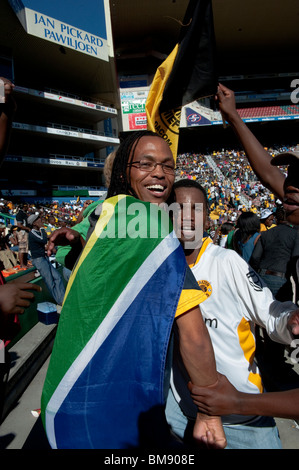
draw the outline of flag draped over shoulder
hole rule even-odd
[[[178,42],[171,53],[158,69],[154,77],[146,103],[146,109],[148,129],[159,133],[169,144],[175,160],[177,155],[181,109],[185,105],[200,98],[216,94],[218,81],[216,73],[215,59],[216,53],[213,16],[211,0],[190,0],[183,22]]]
[[[110,198],[103,202],[101,215],[74,269],[68,285],[42,395],[42,418],[51,448],[92,449],[110,449],[132,448],[140,446],[144,431],[149,432],[149,423],[165,402],[164,378],[166,357],[171,329],[178,307],[186,303],[183,293],[187,266],[182,247],[173,233],[168,214],[155,205],[124,195]],[[197,290],[192,306],[185,307],[185,311],[202,301],[203,291]],[[155,420],[154,433],[158,432]]]

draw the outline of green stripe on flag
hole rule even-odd
[[[43,419],[46,406],[61,380],[72,365],[134,275],[152,252],[173,229],[167,213],[156,205],[138,200],[130,196],[116,197],[106,200],[103,204],[102,213],[91,236],[84,249],[70,280],[69,286],[60,317],[55,342],[42,396],[42,415]]]

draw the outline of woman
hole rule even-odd
[[[260,221],[257,215],[251,212],[242,212],[237,221],[236,230],[234,234],[233,241],[234,250],[241,255],[244,260],[250,264],[250,259],[255,246],[260,236]]]

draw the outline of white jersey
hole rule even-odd
[[[255,324],[265,328],[268,334],[273,340],[286,344],[290,344],[293,338],[287,328],[287,322],[290,312],[296,310],[296,305],[291,302],[279,302],[275,300],[271,292],[258,275],[236,252],[214,245],[208,237],[204,242],[195,264],[191,269],[198,283],[210,297],[199,305],[212,341],[218,371],[226,376],[231,383],[240,391],[248,393],[261,393],[263,389],[260,373],[254,360],[256,347],[255,338]],[[195,417],[196,409],[190,397],[186,384],[187,376],[175,347],[172,381],[172,387],[175,397],[186,415],[190,417]],[[240,417],[231,417],[225,422],[238,422],[243,421]],[[249,420],[248,415],[244,420]]]

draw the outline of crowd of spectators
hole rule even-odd
[[[211,223],[216,226],[226,222],[230,222],[235,223],[242,212],[246,211],[250,211],[260,216],[262,210],[265,209],[275,210],[280,201],[276,199],[273,193],[263,186],[254,173],[247,159],[243,150],[231,149],[222,149],[201,153],[183,153],[178,155],[176,175],[177,179],[184,178],[189,178],[198,181],[207,191]],[[279,153],[295,149],[291,146],[276,146],[266,149],[273,157]]]
[[[236,224],[238,218],[243,211],[250,211],[260,216],[262,210],[267,209],[274,211],[280,202],[270,191],[261,184],[252,170],[243,150],[231,149],[222,149],[201,153],[183,153],[178,155],[176,173],[176,179],[187,178],[197,180],[207,191],[210,216],[210,224],[207,228],[212,236],[216,234],[220,227],[226,222]],[[76,203],[62,202],[42,203],[26,203],[26,212],[27,216],[38,213],[42,218],[48,238],[52,231],[63,226],[71,227],[80,221],[83,210],[90,201],[84,202],[78,197]],[[14,226],[0,225],[1,251],[8,248],[17,252],[17,243],[14,236]],[[14,217],[23,206],[23,202],[17,203],[1,198],[0,203],[0,213],[9,215]],[[280,152],[290,150],[294,147],[273,146],[267,150],[273,157]]]
[[[31,203],[17,203],[1,198],[0,201],[0,214],[10,217],[10,223],[0,223],[0,269],[10,273],[12,269],[26,268],[31,266],[29,252],[28,259],[28,263],[26,262],[24,267],[20,257],[21,253],[18,235],[19,229],[17,223],[18,214],[21,212],[25,213],[27,218],[35,214],[39,214],[42,220],[44,228],[48,238],[54,230],[66,226],[71,227],[80,221],[84,208],[92,201],[80,201],[79,198],[75,204],[65,203],[59,204],[56,202],[45,204]]]

